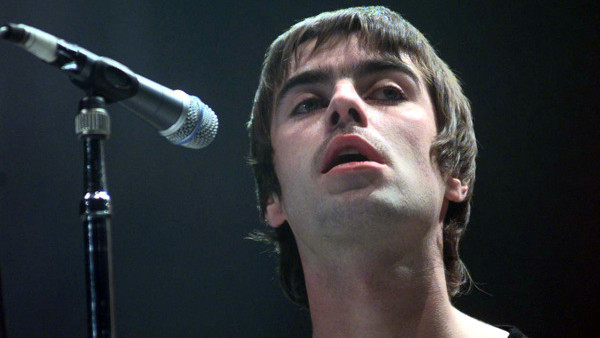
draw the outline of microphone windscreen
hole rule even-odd
[[[218,128],[218,120],[216,115],[212,109],[201,101],[198,97],[190,96],[189,106],[182,122],[176,130],[169,130],[169,134],[160,131],[162,136],[166,137],[172,144],[194,149],[200,149],[206,147],[213,141],[216,136]]]

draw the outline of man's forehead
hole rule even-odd
[[[413,69],[416,74],[421,75],[419,69],[414,64],[408,54],[399,51],[394,55],[377,50],[373,47],[363,43],[361,41],[356,34],[346,35],[341,35],[332,37],[316,46],[317,42],[316,38],[311,39],[304,42],[297,47],[294,57],[291,58],[287,71],[286,78],[284,82],[296,74],[310,69],[330,67],[337,68],[341,71],[350,65],[346,64],[369,59],[396,59],[406,64]]]
[[[367,49],[360,44],[355,34],[347,36],[334,36],[322,42],[317,46],[317,38],[313,38],[302,43],[298,46],[295,52],[295,56],[290,61],[288,69],[288,77],[292,74],[299,72],[311,65],[312,62],[316,59],[320,59],[325,53],[329,58],[336,57],[341,57],[351,55],[362,56],[375,55],[374,51],[367,53]]]

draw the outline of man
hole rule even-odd
[[[472,124],[469,104],[452,72],[436,54],[423,35],[397,14],[383,7],[366,7],[321,14],[298,23],[274,41],[267,53],[249,124],[251,144],[250,159],[256,180],[260,211],[272,230],[260,236],[274,244],[280,256],[279,272],[282,286],[291,300],[310,309],[314,337],[508,337],[509,332],[473,319],[454,308],[450,300],[468,280],[468,274],[458,255],[458,244],[467,224],[475,174],[476,142]]]

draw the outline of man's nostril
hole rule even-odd
[[[356,109],[352,108],[349,111],[350,116],[351,116],[354,121],[359,123],[361,122],[361,118],[360,115]]]
[[[331,120],[331,124],[335,126],[339,122],[340,116],[337,112],[333,112],[333,113],[330,118]]]

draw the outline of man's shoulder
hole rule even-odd
[[[526,338],[528,337],[519,330],[519,329],[514,326],[510,325],[497,325],[495,326],[509,333],[508,338]]]
[[[492,325],[479,320],[465,314],[456,309],[455,308],[457,318],[464,333],[469,336],[476,337],[503,338],[528,338],[518,329],[511,325]]]

